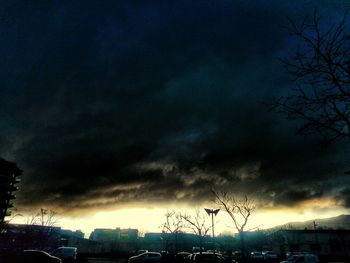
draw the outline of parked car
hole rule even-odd
[[[264,257],[262,253],[263,252],[254,251],[250,253],[250,258],[255,261],[259,261],[264,259]]]
[[[147,252],[140,254],[136,256],[130,257],[128,260],[129,263],[146,262],[160,262],[162,257],[161,258],[161,254],[156,252]]]
[[[278,256],[276,252],[272,251],[264,251],[263,253],[262,251],[263,256],[266,261],[274,261],[278,259]]]
[[[209,252],[204,252],[200,253],[196,253],[194,254],[192,262],[198,263],[199,262],[207,263],[212,262],[225,262],[225,259],[221,254]]]
[[[298,255],[293,255],[286,259],[288,260],[285,261],[280,262],[282,263],[318,263],[320,262],[318,256],[313,254],[300,254]]]
[[[186,261],[189,262],[193,262],[195,254],[196,253],[192,253],[186,257]]]
[[[192,253],[196,253],[205,251],[204,247],[192,247]]]
[[[294,251],[292,252],[287,252],[286,254],[286,258],[289,258],[290,256],[297,255],[303,255],[310,254],[309,252],[301,251]]]
[[[137,255],[138,255],[148,252],[148,251],[149,250],[141,249],[137,251],[136,254]]]
[[[281,261],[281,263],[294,263],[297,259],[299,255],[290,255],[285,261]]]
[[[51,252],[52,255],[57,257],[61,259],[64,262],[75,262],[76,260],[77,252],[77,248],[75,247],[61,247],[57,248]]]
[[[53,256],[46,252],[41,250],[25,250],[13,261],[20,263],[20,262],[33,263],[39,263],[37,262],[44,263],[60,263],[62,262],[60,258]]]
[[[187,260],[189,256],[190,255],[192,254],[188,252],[178,252],[175,256],[176,263],[177,262],[185,262],[189,261]]]
[[[241,251],[233,251],[232,254],[232,258],[236,261],[240,262],[242,259],[243,258],[242,253]]]

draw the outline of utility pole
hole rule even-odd
[[[214,226],[214,215],[216,216],[220,210],[221,209],[209,209],[205,208],[205,210],[210,217],[211,214],[212,224],[212,235],[214,247],[214,254],[215,252],[215,244],[214,237],[215,239]]]
[[[314,231],[315,245],[315,249],[317,252],[318,254],[320,251],[320,245],[318,241],[317,233],[316,229],[317,231],[317,226],[318,226],[314,220],[313,223]]]

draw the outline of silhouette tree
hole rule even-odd
[[[290,75],[295,79],[296,86],[289,94],[274,99],[270,105],[272,110],[282,113],[289,119],[303,121],[298,130],[298,134],[318,134],[328,141],[334,140],[338,138],[350,138],[350,36],[347,31],[346,15],[336,23],[325,29],[321,26],[322,22],[316,11],[311,19],[306,18],[299,24],[290,19],[286,28],[290,34],[294,37],[297,42],[297,48],[294,50],[293,57],[284,59],[282,61]]]
[[[246,196],[246,195],[242,198],[237,198],[233,195],[226,192],[217,192],[213,190],[213,193],[216,199],[216,202],[222,210],[226,212],[232,220],[234,224],[234,226],[238,233],[240,238],[241,246],[241,250],[243,258],[245,257],[245,246],[244,231],[247,225],[249,219],[255,208],[255,202],[251,199]]]
[[[165,247],[168,252],[169,248],[169,243],[170,239],[174,240],[175,246],[175,252],[178,252],[178,233],[182,232],[184,225],[183,219],[180,213],[178,213],[173,210],[169,211],[167,211],[165,215],[165,221],[161,226],[163,235],[163,239],[165,242]]]
[[[58,220],[56,211],[51,210],[42,208],[36,212],[32,213],[31,215],[26,218],[26,225],[24,239],[23,237],[25,243],[28,243],[28,239],[31,243],[32,248],[41,249],[46,249],[55,247],[58,243],[57,236],[57,227]]]
[[[39,209],[41,210],[36,211],[26,218],[26,224],[29,225],[38,225],[44,227],[54,227],[57,223],[58,221],[57,216],[57,212],[56,212],[53,210],[42,208]]]
[[[184,221],[184,227],[191,230],[198,238],[199,240],[200,253],[202,253],[203,243],[204,239],[207,235],[210,229],[211,229],[211,225],[208,225],[207,220],[206,222],[207,215],[202,212],[197,208],[195,212],[195,215],[193,216],[186,214],[181,215]]]

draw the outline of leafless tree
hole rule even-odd
[[[54,239],[55,234],[53,234],[57,231],[55,228],[58,222],[58,215],[55,211],[47,209],[42,208],[36,212],[32,213],[31,215],[26,218],[26,232],[24,238],[26,240],[33,240],[31,245],[35,248],[45,249],[55,244],[57,240]]]
[[[249,219],[255,209],[255,202],[246,195],[242,198],[238,198],[233,195],[226,192],[217,192],[213,190],[213,193],[216,199],[216,202],[222,210],[226,212],[232,220],[234,224],[234,226],[238,233],[240,238],[242,255],[245,256],[245,248],[244,231],[247,225]]]
[[[206,220],[208,216],[203,212],[202,212],[197,208],[195,211],[195,215],[193,216],[186,214],[181,215],[184,221],[184,227],[190,230],[198,237],[199,241],[200,253],[202,253],[203,243],[204,239],[207,235],[211,228],[211,224],[209,226]]]
[[[290,19],[286,28],[291,35],[296,39],[297,47],[293,52],[293,57],[284,59],[282,61],[288,72],[296,80],[296,87],[287,95],[276,98],[270,105],[272,109],[284,114],[290,119],[297,120],[301,120],[302,124],[298,130],[298,133],[306,135],[311,134],[318,134],[328,141],[334,140],[338,138],[350,138],[350,36],[347,28],[346,15],[336,23],[325,29],[322,26],[322,21],[316,11],[312,18],[305,18],[300,24]]]
[[[11,212],[10,216],[7,216],[5,221],[0,222],[0,235],[4,233],[6,233],[7,229],[9,225],[15,218],[19,217],[23,217],[23,215],[17,212],[16,209],[13,209]]]
[[[161,226],[163,230],[163,232],[168,233],[176,233],[181,231],[183,227],[183,222],[182,217],[180,213],[177,213],[173,210],[169,211],[167,211],[165,215],[165,221]]]
[[[177,211],[171,210],[172,211],[167,211],[165,215],[165,222],[161,225],[163,236],[163,238],[165,242],[165,247],[167,251],[169,248],[169,235],[166,234],[170,234],[171,238],[175,239],[175,250],[177,253],[178,247],[178,240],[177,242],[178,237],[178,233],[182,232],[184,225],[183,219],[180,213],[175,212]]]
[[[26,219],[26,224],[29,225],[39,225],[43,227],[53,227],[57,224],[58,220],[57,218],[57,214],[55,211],[42,208],[38,211],[33,213],[29,216]]]

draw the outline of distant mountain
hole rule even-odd
[[[310,220],[302,222],[290,222],[283,225],[277,226],[273,228],[275,229],[279,228],[288,229],[314,229],[314,222],[316,225],[316,229],[350,229],[350,215],[340,215],[338,216],[329,218],[319,219]]]

